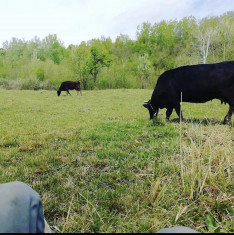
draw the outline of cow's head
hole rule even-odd
[[[60,90],[57,90],[57,95],[60,96],[61,92]]]
[[[151,100],[147,101],[144,101],[143,106],[148,109],[150,117],[150,120],[157,116],[158,112],[158,108],[154,108],[151,103]]]

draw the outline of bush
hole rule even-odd
[[[43,89],[44,90],[48,90],[55,89],[55,87],[54,86],[50,84],[48,80],[44,81],[40,81],[40,80],[34,77],[31,77],[26,79],[20,80],[22,81],[21,88],[23,90],[39,90]]]
[[[21,88],[21,80],[19,79],[15,79],[17,80],[9,80],[8,85],[9,86],[4,88],[8,89],[15,90],[20,90]]]
[[[38,80],[42,81],[46,78],[45,77],[44,69],[40,67],[41,68],[38,68],[35,72],[37,79],[40,79]]]
[[[39,80],[35,78],[31,77],[33,78],[23,79],[22,82],[21,89],[24,90],[38,90],[39,84]]]
[[[16,90],[20,90],[21,88],[21,83],[20,79],[16,79],[14,80],[10,79],[0,78],[0,87],[4,89]]]
[[[57,88],[48,81],[49,80],[41,81],[34,77],[28,77],[30,78],[22,79],[13,79],[15,80],[10,79],[6,79],[0,78],[0,87],[5,89],[14,90],[42,90],[40,89],[47,90],[53,90]]]
[[[8,86],[8,81],[6,79],[2,78],[0,78],[0,87],[5,88]]]
[[[6,69],[2,67],[0,67],[0,77],[5,78],[6,78],[7,72],[6,74]]]

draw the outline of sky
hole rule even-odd
[[[95,38],[106,37],[110,37],[113,41],[121,34],[128,35],[132,40],[136,39],[137,26],[144,22],[148,22],[153,24],[165,20],[180,20],[184,17],[193,15],[198,19],[214,16],[218,16],[228,11],[234,11],[234,0],[0,0],[0,48],[4,41],[9,41],[14,37],[19,39],[30,40],[36,36],[40,38],[41,40],[50,34],[56,34],[66,48],[69,44],[78,45],[83,41],[87,41]]]

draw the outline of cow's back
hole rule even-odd
[[[61,83],[60,89],[64,89],[68,90],[75,89],[79,90],[80,88],[80,81],[65,81]]]
[[[183,101],[188,102],[205,102],[212,99],[217,98],[225,100],[226,96],[234,96],[234,61],[224,62],[213,64],[203,64],[187,66],[180,67],[175,69],[169,70],[165,72],[160,76],[158,80],[154,91],[152,95],[152,98],[157,95],[164,94],[168,94],[174,99],[179,99],[182,91],[182,97]]]

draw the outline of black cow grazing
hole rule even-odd
[[[228,103],[230,107],[228,112],[224,119],[224,124],[229,124],[234,110],[234,61],[227,61],[225,62],[210,64],[204,64],[185,66],[166,71],[159,77],[152,95],[151,100],[144,102],[143,106],[148,109],[151,119],[158,115],[158,109],[166,108],[166,118],[168,121],[174,108],[179,117],[183,120],[180,103],[182,99],[183,102],[202,103],[215,99],[221,100],[221,103]]]
[[[68,96],[68,94],[71,95],[69,92],[69,90],[74,90],[74,88],[77,92],[77,96],[78,95],[79,91],[82,96],[80,85],[80,81],[64,81],[66,82],[62,82],[58,90],[57,89],[57,94],[59,97],[62,91],[66,91]]]

